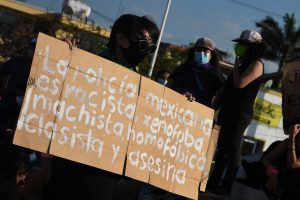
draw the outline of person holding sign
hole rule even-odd
[[[226,195],[230,194],[232,184],[240,164],[241,154],[241,143],[244,131],[250,123],[252,118],[252,109],[254,101],[262,81],[262,76],[264,72],[264,65],[261,59],[263,51],[262,38],[260,34],[253,30],[244,30],[241,34],[239,38],[232,40],[236,43],[234,49],[236,56],[236,60],[232,74],[229,75],[222,92],[220,96],[215,98],[215,100],[220,102],[220,107],[217,124],[221,126],[220,134],[218,140],[217,151],[215,159],[215,165],[209,181],[208,188],[211,192]],[[222,181],[222,175],[226,168],[225,176]]]
[[[169,78],[166,86],[188,97],[189,100],[194,100],[200,103],[210,107],[212,99],[217,90],[221,89],[225,80],[218,66],[219,62],[217,52],[213,49],[215,49],[215,42],[208,38],[199,38],[194,46],[189,51],[187,60],[172,73]],[[139,200],[148,199],[170,199],[174,200],[179,199],[183,199],[183,197],[171,193],[150,185],[143,185],[140,192]]]
[[[50,199],[95,199],[108,200],[112,198],[115,185],[120,176],[106,171],[57,157],[54,157],[52,161],[50,183],[48,187]],[[136,71],[136,65],[140,63],[145,57],[154,53],[156,46],[155,44],[158,38],[159,30],[156,24],[145,16],[142,17],[130,14],[124,14],[115,21],[112,28],[107,50],[106,50],[99,55],[132,70]]]
[[[30,41],[24,55],[20,56],[13,57],[4,63],[0,67],[0,80],[2,79],[5,84],[0,100],[0,132],[1,138],[6,129],[14,130],[17,122],[18,116],[20,111],[24,96],[26,88],[27,80],[29,75],[36,42],[36,38],[30,39]]]
[[[111,34],[108,45],[107,44],[108,49],[99,55],[117,63],[137,72],[136,67],[145,57],[154,53],[157,47],[155,46],[159,34],[159,30],[154,22],[153,22],[145,16],[141,17],[136,16],[131,14],[125,14],[120,17],[115,22],[111,31]]]
[[[169,87],[180,93],[184,94],[207,106],[211,107],[212,99],[218,90],[222,88],[225,80],[218,66],[219,64],[218,55],[215,50],[215,42],[208,38],[199,38],[194,47],[189,50],[188,57],[185,63],[184,63],[173,72],[169,78],[169,83],[166,85]]]

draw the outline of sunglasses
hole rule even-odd
[[[152,55],[155,51],[157,48],[157,46],[155,44],[151,43],[148,42],[150,41],[139,39],[141,40],[132,40],[137,46],[140,51],[142,52],[146,52],[150,55]]]

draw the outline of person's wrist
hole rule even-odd
[[[288,150],[295,150],[295,140],[291,139],[289,139],[288,142]]]
[[[294,143],[295,142],[295,138],[293,137],[289,137],[288,140],[289,142]]]

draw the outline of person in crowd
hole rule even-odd
[[[300,124],[293,124],[288,130],[289,138],[282,141],[276,141],[270,145],[264,153],[259,161],[249,162],[243,159],[242,165],[246,174],[246,178],[236,180],[240,183],[256,189],[264,189],[267,195],[271,199],[275,199],[294,200],[299,199],[300,193],[300,187],[297,183],[300,178],[300,137],[299,133],[300,129]]]
[[[0,133],[2,134],[6,129],[10,129],[14,130],[21,107],[27,84],[27,80],[30,72],[36,41],[35,37],[29,42],[29,45],[25,54],[21,56],[13,57],[4,63],[0,67],[0,75],[2,79],[5,83],[2,94],[0,102]]]
[[[215,49],[215,42],[208,38],[201,38],[196,41],[195,46],[189,50],[187,60],[180,66],[170,75],[169,80],[167,86],[176,91],[183,94],[195,99],[198,102],[210,107],[213,98],[218,90],[222,88],[225,80],[219,68],[219,63],[218,54]]]
[[[120,176],[103,170],[60,158],[56,157],[53,157],[52,161],[50,182],[45,189],[45,196],[49,199],[87,199],[91,200],[96,199],[108,200],[112,198],[115,186],[120,177]],[[114,23],[111,31],[111,35],[106,50],[100,53],[101,56],[126,67],[136,72],[136,65],[140,63],[145,57],[155,52],[156,46],[155,44],[158,38],[159,30],[156,24],[146,16],[142,16],[142,17],[131,14],[124,14],[117,19]]]
[[[157,82],[163,85],[166,85],[168,81],[168,79],[170,75],[170,71],[166,69],[162,69],[160,70],[159,70],[157,74],[155,79],[156,81]]]
[[[230,195],[231,187],[240,164],[241,154],[241,143],[244,131],[250,123],[252,118],[252,109],[254,101],[262,81],[262,76],[264,72],[264,65],[261,59],[263,52],[263,43],[261,35],[257,32],[253,30],[243,30],[239,38],[232,40],[236,43],[234,49],[236,55],[236,59],[232,73],[228,76],[223,89],[219,96],[215,97],[215,101],[219,103],[219,112],[217,122],[217,124],[221,126],[217,147],[217,151],[215,157],[215,164],[211,175],[209,179],[208,188],[212,193],[216,193],[224,195]],[[226,170],[224,178],[222,179],[225,168]]]
[[[214,51],[215,47],[215,42],[208,38],[199,38],[194,46],[189,51],[187,60],[180,66],[170,75],[166,86],[171,88],[178,92],[187,96],[189,100],[194,100],[203,104],[207,106],[211,106],[211,102],[213,97],[218,90],[222,88],[224,82],[224,78],[218,66],[218,55],[216,51]],[[168,199],[177,200],[184,199],[183,197],[171,193],[156,187],[144,184],[141,188],[139,196],[139,200],[148,199]],[[162,80],[161,82],[166,83],[167,78],[161,79],[156,80]],[[158,75],[162,74],[160,77],[166,72],[162,71]]]
[[[300,152],[300,137],[299,133],[300,129],[300,124],[295,124],[289,128],[289,138],[283,141],[264,157],[262,161],[265,168],[268,179],[265,185],[268,193],[274,195],[279,194],[280,190],[280,187],[283,187],[283,194],[281,199],[292,200],[299,199],[300,192],[300,188],[298,182],[300,175],[300,156],[299,158]],[[279,160],[283,157],[285,162],[284,168],[276,168],[275,163]]]
[[[0,155],[1,159],[0,166],[0,199],[11,200],[19,200],[21,197],[21,191],[25,184],[28,174],[28,164],[26,160],[20,155],[18,147],[14,146],[10,142],[6,141],[0,141]]]
[[[100,57],[101,56],[117,63],[134,71],[137,71],[136,67],[145,57],[154,53],[157,47],[155,46],[159,34],[159,30],[156,24],[146,16],[140,17],[130,14],[125,14],[118,18],[115,22],[111,31],[111,36],[108,45],[108,49],[100,53]]]

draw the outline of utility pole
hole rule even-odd
[[[120,16],[123,9],[123,0],[121,0],[119,4],[118,10],[117,13],[116,19]]]
[[[151,61],[151,66],[149,70],[148,76],[151,77],[152,75],[153,70],[159,48],[161,40],[162,35],[164,30],[165,25],[169,10],[171,3],[172,0],[168,0],[168,4],[167,4],[163,20],[160,31],[159,37],[156,44],[157,46],[157,47],[156,51],[155,51]]]

